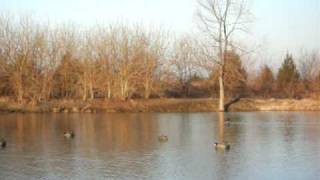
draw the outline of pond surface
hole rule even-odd
[[[136,114],[12,114],[0,114],[0,137],[5,137],[8,143],[8,147],[0,151],[0,179],[109,179],[157,179],[161,180],[180,179],[184,180],[189,179],[251,179],[255,180],[286,179],[294,180],[319,179],[320,175],[320,113],[312,112],[305,113],[291,112],[257,112],[253,113],[229,113],[224,116],[231,119],[231,126],[224,126],[218,113]],[[220,140],[228,141],[231,145],[230,151],[215,150],[213,144]],[[75,138],[70,140],[64,138],[63,133],[68,130],[74,130]],[[170,137],[168,142],[159,142],[158,137],[161,133]]]

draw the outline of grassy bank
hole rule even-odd
[[[0,101],[0,112],[34,112],[43,113],[47,112],[62,113],[84,113],[107,112],[212,112],[217,111],[218,103],[218,99],[162,99],[140,100],[118,101],[110,101],[98,100],[83,102],[85,101],[61,100],[56,100],[35,105],[33,104],[25,104],[21,105],[7,99],[2,98]],[[310,99],[295,100],[291,99],[253,99],[245,98],[230,106],[230,111],[320,111],[320,100]]]

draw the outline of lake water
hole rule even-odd
[[[184,180],[189,179],[251,179],[255,180],[288,179],[293,180],[320,179],[320,113],[314,112],[256,112],[254,113],[229,113],[224,116],[231,119],[231,126],[224,126],[220,115],[216,113],[130,114],[123,113],[115,114],[0,114],[0,137],[5,137],[8,143],[7,148],[0,150],[0,179],[125,179],[157,179],[161,180],[180,179]],[[231,149],[227,151],[214,149],[214,142],[223,140],[231,143]],[[75,133],[75,138],[70,140],[63,138],[63,132],[72,129]],[[169,142],[159,142],[158,137],[162,133],[169,137]]]

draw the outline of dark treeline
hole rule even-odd
[[[73,26],[52,26],[48,24],[39,24],[29,18],[15,18],[3,15],[0,19],[0,96],[10,97],[20,103],[37,103],[54,99],[79,99],[83,100],[102,99],[112,99],[125,100],[133,98],[190,97],[218,97],[218,70],[206,54],[208,50],[197,40],[188,36],[173,38],[165,32],[158,30],[147,30],[139,26],[114,25],[104,26],[96,26],[89,29],[83,29]],[[226,95],[230,97],[237,95],[243,95],[255,97],[295,98],[314,97],[320,92],[320,55],[316,52],[308,53],[297,58],[287,54],[279,70],[273,72],[272,67],[265,65],[257,71],[253,68],[244,66],[241,53],[234,50],[226,53],[225,85]]]
[[[292,55],[288,54],[287,53],[279,69],[274,74],[269,66],[265,65],[261,67],[256,76],[252,81],[247,83],[252,95],[263,97],[286,98],[319,98],[320,92],[320,59],[319,52],[315,51],[314,52],[306,53],[295,59]]]

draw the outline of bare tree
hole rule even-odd
[[[96,80],[95,80],[97,84],[97,88],[105,98],[111,99],[114,93],[113,92],[115,81],[115,77],[116,79],[114,64],[115,66],[116,54],[115,47],[116,43],[115,42],[116,32],[112,26],[108,27],[98,27],[89,43],[93,54],[93,59],[96,59],[96,72],[98,75]]]
[[[97,80],[98,72],[97,65],[98,67],[97,61],[98,61],[96,57],[95,56],[93,42],[94,44],[93,39],[94,35],[93,35],[89,32],[86,31],[84,35],[84,42],[79,44],[81,44],[80,50],[81,49],[79,53],[80,53],[80,74],[79,83],[82,88],[81,87],[82,100],[86,101],[88,98],[93,101],[95,94],[95,89],[97,86]]]
[[[7,15],[1,15],[0,20],[0,30],[1,28],[0,35],[0,78],[1,82],[0,83],[0,87],[1,93],[3,93],[7,95],[13,93],[11,88],[10,85],[10,63],[8,62],[12,61],[14,54],[14,47],[15,43],[13,37],[13,28],[10,22],[11,17]]]
[[[225,93],[224,90],[224,84],[225,68],[227,52],[235,48],[239,48],[232,41],[234,37],[232,36],[238,31],[246,31],[246,24],[249,23],[248,18],[249,11],[248,11],[245,0],[198,0],[199,6],[198,16],[200,20],[201,24],[201,29],[205,32],[209,39],[210,47],[217,55],[213,55],[211,58],[218,67],[219,71],[219,111],[225,111],[224,102]]]
[[[164,59],[165,49],[166,51],[165,44],[165,37],[164,37],[162,32],[157,30],[155,31],[153,33],[153,31],[141,36],[141,40],[143,45],[144,45],[142,57],[142,67],[145,66],[142,70],[143,87],[144,91],[144,98],[147,99],[149,98],[151,94],[154,89],[155,79],[160,68],[162,64],[162,60]]]
[[[320,54],[318,51],[317,51],[310,52],[304,52],[299,59],[300,65],[299,67],[302,79],[306,81],[310,81],[315,79],[320,68]]]
[[[79,73],[80,65],[78,60],[76,57],[77,50],[79,46],[78,36],[75,30],[72,26],[63,26],[58,29],[55,35],[55,39],[56,51],[60,55],[56,58],[58,58],[57,66],[54,71],[54,80],[53,82],[54,96],[61,97],[65,98],[74,96],[77,94],[81,94],[78,91],[83,89],[77,87],[79,82]]]
[[[189,94],[189,88],[192,78],[199,74],[197,70],[198,70],[196,66],[197,64],[195,63],[197,58],[196,49],[194,45],[194,43],[191,38],[185,37],[177,41],[174,45],[173,52],[173,57],[171,58],[171,62],[173,70],[176,74],[177,78],[179,82],[179,87],[181,87],[184,96],[188,96]]]

